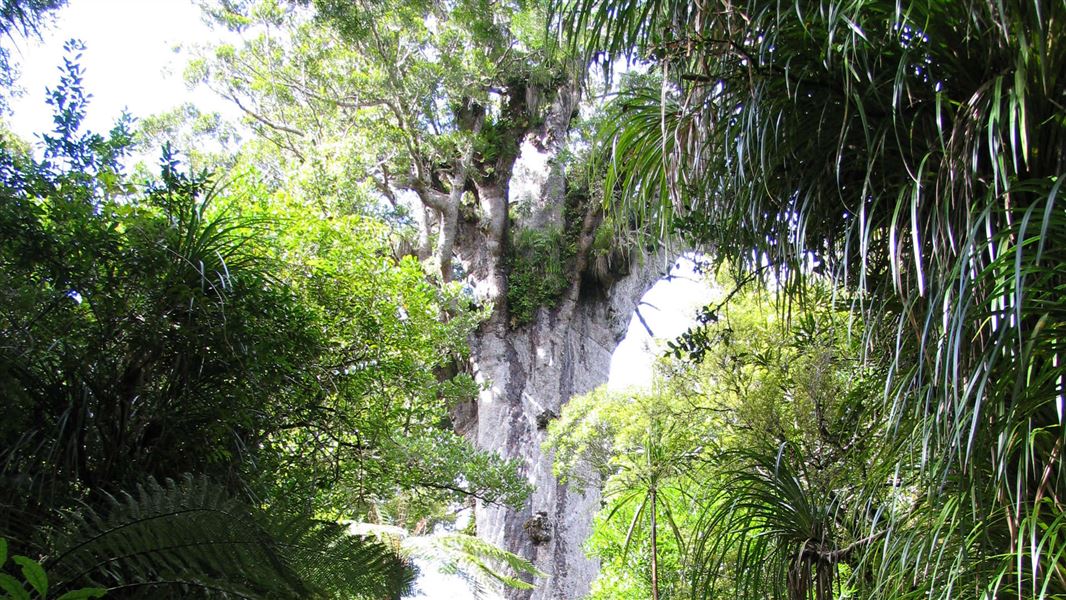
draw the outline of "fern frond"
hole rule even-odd
[[[341,525],[300,517],[280,518],[252,509],[207,480],[189,477],[179,482],[150,480],[133,491],[107,497],[103,507],[84,506],[65,514],[52,534],[53,555],[45,561],[58,590],[91,584],[124,595],[131,593],[161,598],[215,596],[239,598],[368,598],[397,597],[411,587],[413,575],[407,564],[386,545],[372,539],[353,536]]]
[[[533,589],[533,585],[520,578],[524,575],[535,577],[547,577],[532,562],[473,536],[459,533],[442,533],[424,537],[426,545],[442,558],[445,565],[452,566],[461,572],[473,571],[481,580],[494,581],[515,589]],[[513,572],[515,576],[507,575],[506,571]]]

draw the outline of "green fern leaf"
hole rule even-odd
[[[206,480],[189,477],[178,483],[167,479],[163,484],[150,480],[130,493],[107,496],[104,508],[85,506],[66,515],[54,535],[54,558],[47,564],[59,590],[90,586],[112,590],[143,591],[157,597],[219,596],[255,599],[278,598],[374,598],[398,596],[410,587],[413,575],[407,563],[388,546],[377,541],[350,535],[343,526],[299,516],[268,515],[230,497],[222,488]]]

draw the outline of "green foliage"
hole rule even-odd
[[[593,583],[588,600],[632,599],[640,600],[652,597],[652,548],[650,543],[649,514],[650,506],[637,501],[619,502],[608,503],[609,510],[602,510],[594,517],[592,534],[585,544],[586,549],[601,560],[601,572]],[[687,598],[684,561],[687,546],[679,544],[673,528],[683,537],[691,530],[696,505],[685,496],[691,489],[681,485],[668,485],[658,490],[656,496],[659,511],[658,534],[655,550],[656,558],[658,598]],[[634,522],[637,526],[629,530]]]
[[[569,242],[559,228],[546,227],[538,229],[522,229],[517,231],[512,242],[507,297],[512,327],[531,323],[540,309],[554,307],[570,287],[571,283],[567,274],[566,264],[573,256],[576,250],[573,243]]]
[[[473,595],[479,599],[494,594],[499,595],[505,588],[527,590],[533,589],[533,585],[520,578],[525,577],[546,577],[530,561],[465,533],[441,532],[424,535],[412,535],[403,529],[359,523],[351,525],[354,531],[375,536],[380,539],[398,543],[399,551],[406,557],[418,559],[432,563],[443,573],[456,575],[467,582]]]
[[[313,175],[314,183],[361,201],[360,212],[389,204],[395,225],[418,228],[417,241],[402,249],[414,253],[445,282],[455,276],[456,244],[468,236],[456,234],[470,217],[480,221],[478,237],[492,237],[492,254],[485,257],[502,274],[498,249],[506,246],[506,185],[527,134],[544,134],[540,129],[561,87],[572,93],[571,64],[549,55],[543,31],[532,32],[546,22],[543,2],[461,2],[359,3],[319,0],[285,4],[269,0],[223,2],[209,11],[216,21],[246,34],[242,42],[202,52],[187,70],[188,80],[212,87],[243,111],[265,157]],[[481,210],[465,210],[474,195]],[[502,308],[503,298],[483,298]],[[504,285],[496,285],[492,293],[503,292]]]
[[[57,596],[51,596],[49,591],[55,591],[55,587],[50,587],[48,575],[38,562],[25,556],[19,555],[12,555],[11,562],[18,566],[22,581],[8,573],[0,570],[0,596],[4,600],[29,600],[33,598],[45,599],[51,597],[57,600],[81,600],[104,597],[108,591],[103,588],[81,588],[68,591]],[[0,536],[0,568],[7,569],[8,551],[8,541]],[[28,583],[30,589],[25,588]]]
[[[706,461],[705,445],[710,425],[707,415],[691,409],[682,398],[662,388],[652,392],[609,392],[602,388],[575,398],[565,405],[562,417],[551,424],[545,446],[555,451],[555,474],[579,490],[591,484],[602,488],[604,504],[595,521],[594,533],[588,543],[590,550],[603,561],[603,572],[594,587],[593,598],[626,597],[676,597],[683,590],[684,562],[691,517],[699,512],[700,461]]]
[[[808,598],[827,599],[840,596],[846,572],[840,568],[850,550],[841,544],[839,519],[842,509],[836,490],[812,477],[803,463],[809,459],[783,444],[780,448],[761,447],[724,453],[719,459],[726,465],[721,486],[697,525],[702,534],[693,548],[693,589],[700,591],[693,597],[712,598],[731,588],[742,597],[768,596],[799,600]],[[848,485],[845,480],[836,485]]]
[[[58,590],[85,583],[124,594],[151,593],[153,597],[174,598],[223,594],[246,598],[377,598],[398,596],[410,587],[413,577],[411,567],[388,546],[369,538],[351,535],[343,525],[295,516],[258,511],[204,479],[186,478],[179,482],[169,481],[160,484],[150,480],[129,493],[109,496],[97,510],[87,505],[68,511],[49,533],[52,552],[46,562]]]
[[[223,25],[247,33],[241,45],[222,45],[192,61],[186,73],[187,81],[206,84],[239,106],[256,136],[280,150],[284,160],[311,161],[318,159],[333,165],[345,164],[349,181],[373,181],[377,187],[404,187],[410,174],[425,178],[426,185],[447,181],[451,166],[470,142],[477,147],[477,161],[483,177],[491,177],[500,161],[514,160],[521,140],[515,129],[536,117],[538,107],[512,111],[508,105],[512,94],[519,106],[525,104],[527,87],[545,86],[560,79],[562,66],[546,58],[543,31],[531,31],[544,23],[543,8],[536,3],[487,3],[467,0],[446,6],[430,2],[356,4],[331,0],[288,3],[261,1],[207,3],[208,14]],[[472,132],[465,110],[473,105],[486,111],[486,125],[480,133]]]
[[[159,176],[142,188],[128,181],[121,164],[132,138],[122,122],[107,137],[81,131],[86,104],[77,63],[71,58],[50,100],[57,110],[54,133],[43,136],[43,159],[32,157],[24,145],[5,136],[0,151],[0,385],[5,391],[5,417],[0,423],[0,534],[25,545],[27,556],[42,557],[58,591],[87,578],[133,594],[169,586],[174,597],[219,586],[257,597],[345,597],[384,589],[357,577],[400,576],[395,563],[344,542],[336,527],[309,516],[362,517],[401,493],[419,494],[423,502],[406,516],[412,523],[432,514],[440,503],[475,497],[518,504],[529,491],[514,463],[476,451],[447,427],[448,408],[478,391],[469,375],[440,376],[455,358],[465,356],[465,337],[484,315],[464,303],[458,287],[433,287],[416,261],[393,259],[387,226],[364,216],[310,210],[306,196],[275,188],[248,172],[235,171],[222,186],[203,173],[185,173],[167,148]],[[143,481],[180,479],[190,472],[208,479],[160,487]],[[260,554],[222,551],[254,543]],[[270,572],[254,575],[254,564]]]
[[[555,473],[578,490],[590,485],[601,486],[605,504],[596,518],[593,536],[588,543],[592,552],[602,560],[604,573],[597,581],[592,597],[655,597],[676,588],[685,543],[677,524],[692,507],[679,508],[688,504],[683,490],[688,485],[692,464],[699,454],[693,436],[701,430],[677,413],[679,406],[661,393],[610,393],[601,388],[587,395],[574,398],[564,409],[562,417],[551,424],[545,445],[555,451]]]
[[[871,499],[861,484],[871,476],[879,443],[885,436],[877,406],[885,371],[875,361],[863,360],[859,324],[838,308],[829,289],[813,288],[803,304],[793,306],[791,316],[783,320],[773,304],[742,288],[715,310],[703,312],[702,337],[695,353],[682,356],[701,359],[693,380],[675,375],[673,385],[697,387],[710,401],[709,410],[727,409],[715,442],[714,477],[693,527],[689,577],[692,597],[713,598],[731,591],[744,597],[759,596],[795,599],[840,597],[857,562],[854,555],[875,540],[866,536],[877,520],[869,503],[884,503],[884,489]]]
[[[236,159],[235,148],[242,141],[234,126],[226,122],[219,113],[204,113],[189,102],[175,109],[138,120],[135,136],[136,148],[146,154],[156,155],[165,146],[184,149],[190,169],[195,170],[222,171],[233,167]]]
[[[473,536],[457,533],[446,533],[433,536],[430,541],[436,555],[444,557],[442,572],[458,574],[468,581],[472,582],[475,595],[491,589],[499,590],[502,585],[512,589],[532,590],[534,586],[520,577],[546,577],[547,575],[536,568],[532,562],[517,555],[507,552]]]
[[[861,538],[870,518],[859,486],[878,436],[875,403],[881,376],[875,365],[856,360],[857,338],[849,336],[848,314],[834,309],[831,294],[814,294],[785,321],[767,295],[749,285],[733,292],[701,329],[707,340],[697,364],[686,354],[661,366],[661,378],[652,392],[596,392],[573,399],[550,429],[547,444],[555,453],[555,472],[570,483],[601,486],[605,501],[588,548],[603,560],[604,571],[595,584],[593,597],[719,597],[738,593],[742,597],[807,598],[828,581],[841,590],[844,571],[856,564],[850,552],[839,551]]]
[[[1066,593],[1062,558],[1066,508],[1066,472],[1062,467],[1062,308],[1064,218],[1060,200],[1065,151],[1066,108],[1058,100],[1066,59],[1061,47],[1066,6],[1061,0],[1000,2],[881,1],[795,3],[579,0],[557,4],[556,16],[587,56],[641,56],[663,75],[661,85],[627,94],[617,100],[618,118],[604,139],[620,213],[654,235],[680,232],[709,247],[739,270],[773,272],[776,284],[794,299],[803,294],[813,271],[829,274],[854,294],[872,349],[887,349],[881,453],[885,462],[861,479],[872,506],[888,481],[902,481],[905,492],[866,532],[884,540],[858,548],[864,572],[853,571],[852,584],[876,581],[870,597],[1055,597]]]

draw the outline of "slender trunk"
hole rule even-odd
[[[833,596],[833,576],[836,569],[836,563],[828,561],[820,561],[816,562],[816,575],[817,579],[816,588],[816,595],[819,600],[832,600]]]
[[[657,557],[658,553],[657,542],[657,492],[654,486],[650,489],[650,530],[651,552],[651,592],[652,600],[658,600],[659,596],[658,589],[658,564]]]

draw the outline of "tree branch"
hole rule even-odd
[[[225,96],[233,101],[240,110],[262,124],[272,129],[302,137],[306,136],[303,131],[284,125],[273,122],[273,121],[246,107],[235,94],[230,93]]]

